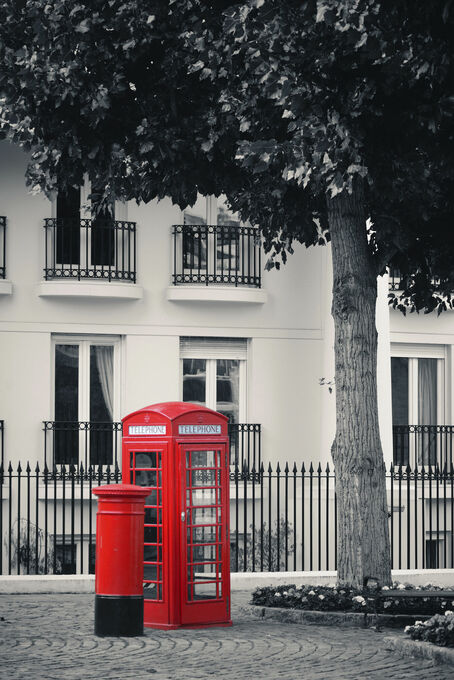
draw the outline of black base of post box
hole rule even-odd
[[[144,600],[143,596],[125,596],[95,595],[95,635],[100,636],[139,636],[144,634]]]

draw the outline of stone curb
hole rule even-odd
[[[436,664],[446,664],[454,666],[454,649],[437,646],[429,642],[417,641],[397,636],[384,637],[385,649],[393,650],[404,656],[410,656],[416,658],[421,658],[433,660]]]
[[[372,627],[390,627],[395,628],[413,624],[415,620],[425,620],[431,617],[427,615],[402,615],[364,614],[352,612],[311,611],[286,608],[266,607],[259,605],[248,605],[241,608],[243,613],[260,618],[273,620],[285,623],[310,624],[318,625],[367,628]]]
[[[63,593],[94,592],[94,575],[0,575],[0,593]],[[260,587],[287,585],[335,585],[337,576],[335,572],[318,572],[231,572],[231,589],[245,591]],[[401,570],[392,572],[393,579],[403,582],[410,582],[414,585],[423,585],[430,581],[433,585],[448,586],[454,584],[454,569],[444,569],[442,570]]]
[[[10,575],[2,575],[0,578],[0,593],[5,594],[47,594],[56,593],[63,594],[94,593],[95,579],[95,575],[22,575],[18,576]]]

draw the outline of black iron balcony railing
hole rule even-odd
[[[47,218],[44,225],[45,231],[45,261],[44,276],[46,280],[63,279],[85,279],[115,281],[136,282],[136,223],[101,219],[79,219]]]
[[[44,462],[50,469],[57,465],[77,465],[82,462],[86,470],[89,466],[109,465],[117,467],[120,461],[121,447],[121,432],[122,426],[121,422],[99,422],[77,421],[66,422],[52,421],[43,421],[44,439]]]
[[[390,269],[388,279],[388,286],[389,290],[393,291],[397,291],[401,289],[401,275],[399,269]]]
[[[389,270],[388,285],[388,289],[391,291],[399,291],[403,289],[402,281],[402,277],[403,279],[401,272],[397,269],[393,268]],[[434,278],[431,279],[432,284],[436,285],[440,285],[440,279]]]
[[[6,279],[6,217],[0,215],[0,279]]]
[[[453,456],[454,426],[450,425],[394,425],[393,430],[393,455],[394,465],[405,466],[409,465],[413,468],[417,466],[438,466],[440,470],[449,469],[454,461]]]
[[[220,225],[173,225],[173,246],[174,262],[173,285],[195,284],[261,287],[261,251],[259,233],[257,229],[251,227]]]

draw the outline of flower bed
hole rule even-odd
[[[439,646],[454,647],[454,611],[447,610],[442,614],[437,614],[425,621],[416,621],[414,625],[405,627],[405,632],[414,640],[432,643]]]
[[[419,591],[414,597],[397,598],[390,592],[390,598],[386,596],[389,587],[362,590],[339,586],[324,586],[292,585],[273,587],[264,587],[256,589],[252,596],[252,604],[264,606],[319,611],[331,611],[398,615],[407,614],[424,615],[443,614],[454,607],[454,588],[443,588],[429,584],[422,586],[412,586],[408,584],[393,583],[392,590],[406,590]],[[435,591],[443,591],[444,595],[439,597],[432,597]],[[430,591],[431,597],[424,597],[424,591]],[[446,591],[452,592],[452,598],[446,596]]]

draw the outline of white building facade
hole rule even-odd
[[[26,155],[6,143],[0,143],[0,263],[0,419],[3,423],[3,464],[34,466],[120,464],[118,422],[127,414],[146,405],[167,401],[191,400],[227,414],[232,424],[232,447],[239,463],[245,457],[250,466],[321,463],[323,470],[329,462],[335,421],[333,326],[330,314],[332,281],[329,247],[297,248],[281,271],[265,271],[266,255],[254,230],[229,213],[221,199],[200,197],[196,205],[183,212],[166,200],[138,206],[133,202],[115,205],[115,222],[90,215],[89,180],[79,194],[51,200],[28,193],[24,181]],[[454,313],[403,316],[387,307],[388,280],[379,280],[377,327],[379,331],[378,387],[381,431],[386,465],[444,465],[452,460],[452,424],[454,420]],[[452,553],[452,504],[437,538]],[[6,489],[1,503],[9,503]]]

